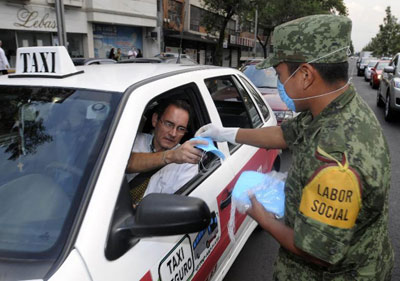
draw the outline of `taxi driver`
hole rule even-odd
[[[190,106],[185,100],[170,100],[160,101],[155,110],[152,116],[152,125],[154,129],[152,134],[138,133],[132,151],[126,170],[130,188],[133,203],[137,203],[147,194],[153,192],[173,193],[198,173],[198,164],[202,156],[202,152],[193,146],[200,144],[206,144],[202,141],[198,140],[187,141],[180,146],[180,142],[186,133],[190,118]]]

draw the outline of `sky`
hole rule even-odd
[[[386,15],[385,9],[390,5],[392,14],[400,21],[400,0],[343,0],[348,10],[348,15],[353,22],[352,31],[352,40],[356,52],[359,51],[368,44],[371,39],[379,32],[379,25],[383,24],[383,20]]]

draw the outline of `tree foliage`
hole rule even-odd
[[[372,51],[374,56],[378,57],[385,56],[391,56],[395,54],[400,51],[400,25],[397,18],[393,14],[392,16],[390,5],[386,9],[386,16],[383,21],[383,23],[379,27],[379,31],[376,36],[372,38],[370,42],[363,48],[363,51]]]
[[[258,36],[258,40],[264,50],[264,57],[268,56],[267,49],[270,36],[273,30],[276,26],[288,21],[294,20],[294,19],[310,15],[319,14],[334,14],[347,15],[347,9],[343,1],[343,0],[271,0],[257,0],[256,6],[255,4],[254,9],[258,9],[258,18],[259,26],[263,29],[264,33],[258,35],[264,35],[265,40],[262,40],[261,36]]]
[[[206,13],[203,17],[202,22],[206,28],[209,33],[217,34],[219,36],[214,57],[214,64],[218,65],[222,65],[222,57],[223,43],[225,39],[225,33],[228,23],[234,15],[240,16],[251,8],[251,1],[247,0],[203,0],[203,7],[210,13]]]
[[[203,0],[203,8],[209,12],[202,16],[202,25],[206,27],[208,33],[214,34],[218,36],[218,41],[214,57],[214,64],[218,65],[222,65],[222,57],[223,43],[225,39],[226,29],[229,22],[236,15],[242,22],[246,20],[253,22],[255,21],[254,15],[257,8],[258,14],[258,26],[262,27],[263,31],[264,40],[258,35],[258,40],[264,50],[264,57],[267,57],[267,49],[270,35],[276,25],[304,16],[316,14],[325,14],[330,13],[334,14],[347,15],[347,8],[342,0],[223,0]]]

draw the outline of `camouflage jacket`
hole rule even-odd
[[[281,247],[275,265],[274,280],[303,280],[307,281],[318,280],[390,280],[394,256],[392,247],[388,235],[388,196],[390,185],[390,158],[387,144],[379,124],[373,113],[356,92],[352,85],[330,104],[314,119],[310,112],[302,112],[298,117],[283,123],[282,128],[285,139],[292,154],[292,163],[285,186],[286,201],[285,212],[285,224],[294,229],[295,245],[305,252],[330,264],[328,268],[309,263],[304,259],[289,252]],[[340,209],[321,207],[318,200],[314,200],[312,205],[303,200],[305,187],[309,184],[318,171],[327,166],[337,166],[333,161],[327,161],[317,153],[318,146],[342,164],[345,160],[358,179],[360,193],[360,205],[354,205],[358,211],[351,226],[346,228],[338,227],[335,223],[327,224],[317,216],[312,218],[300,210],[300,204],[304,205],[323,217],[334,217],[338,221],[347,221],[347,211],[354,213],[354,208],[339,214]],[[338,208],[345,197],[340,197],[338,192],[323,193],[323,186],[319,186],[315,196],[325,196],[329,199],[336,199]]]

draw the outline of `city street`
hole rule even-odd
[[[390,195],[390,203],[389,226],[390,234],[395,253],[395,266],[392,275],[392,281],[400,281],[400,265],[399,261],[400,251],[400,222],[399,218],[400,210],[400,147],[399,143],[400,135],[400,116],[396,122],[388,123],[384,120],[384,115],[383,108],[376,107],[376,91],[371,88],[368,83],[364,81],[364,77],[357,77],[355,66],[355,60],[350,60],[350,72],[353,78],[352,81],[358,92],[364,99],[372,109],[381,124],[388,142],[390,150],[392,162],[392,175]],[[278,249],[278,245],[270,235],[258,227],[253,233],[236,260],[224,280],[229,281],[249,280],[256,281],[265,281],[272,280],[273,263]],[[287,171],[290,164],[290,155],[286,150],[283,154],[283,165],[282,170]]]

